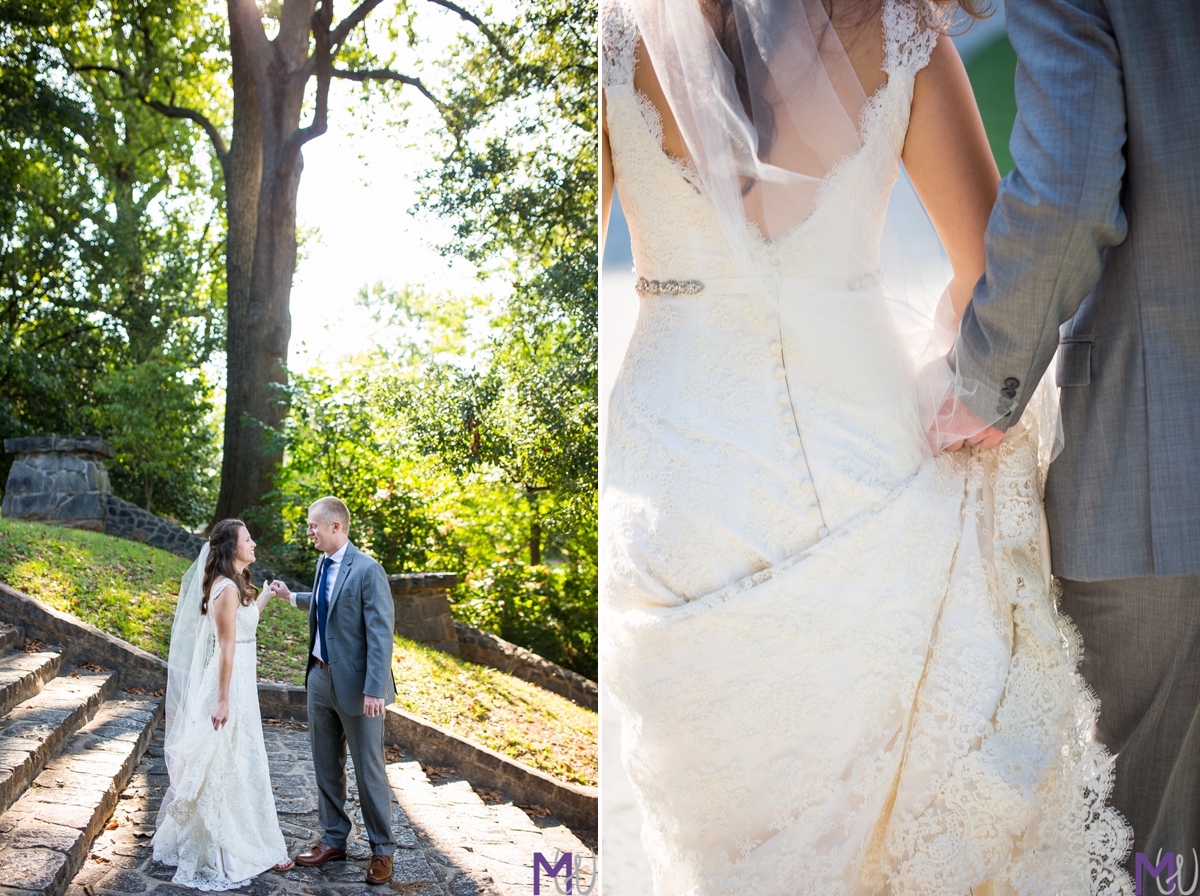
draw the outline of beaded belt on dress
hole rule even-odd
[[[800,286],[817,282],[817,278],[771,276],[766,278],[720,278],[703,281],[699,280],[654,280],[639,276],[635,283],[635,289],[639,296],[660,295],[674,296],[713,295],[749,295],[761,292],[765,285],[778,284],[780,288]],[[846,284],[846,288],[851,291],[867,290],[883,281],[882,271],[874,271],[853,279]]]
[[[239,644],[252,643],[256,643],[256,638],[250,638],[248,639],[237,639],[235,643]]]

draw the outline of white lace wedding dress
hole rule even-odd
[[[1036,433],[1020,423],[997,449],[929,457],[916,426],[912,386],[895,377],[894,332],[867,307],[841,294],[863,288],[858,260],[874,253],[907,128],[915,75],[927,63],[936,39],[915,0],[887,0],[883,13],[888,82],[866,107],[862,149],[834,169],[807,221],[774,243],[759,240],[756,260],[780,285],[776,296],[746,290],[703,190],[685,167],[663,153],[659,114],[633,84],[637,29],[631,12],[615,0],[602,7],[603,88],[616,185],[630,226],[641,296],[638,321],[611,398],[602,505],[603,676],[623,715],[623,761],[644,814],[643,840],[659,895],[900,894],[923,896],[1091,894],[1133,892],[1121,865],[1130,839],[1124,820],[1107,805],[1111,759],[1090,737],[1097,705],[1074,668],[1080,651],[1074,632],[1055,610],[1047,570]],[[698,256],[694,233],[708,231],[710,252]],[[829,253],[839,240],[855,251]]]
[[[154,859],[178,868],[171,882],[208,891],[234,889],[247,883],[250,878],[289,858],[278,822],[263,735],[257,688],[256,630],[259,619],[258,608],[253,604],[236,610],[236,646],[229,690],[229,717],[225,725],[214,731],[209,715],[217,701],[220,646],[213,638],[211,657],[205,665],[197,699],[191,705],[187,718],[181,719],[184,758],[179,776],[172,775],[153,842]],[[212,593],[217,595],[229,580],[220,578],[213,583]]]

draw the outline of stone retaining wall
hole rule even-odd
[[[195,560],[207,539],[114,495],[106,495],[105,534],[150,545],[189,560]],[[285,582],[292,591],[305,591],[310,586],[293,578],[275,573],[271,568],[256,562],[249,567],[251,580],[257,587],[265,580],[279,579]]]
[[[448,600],[448,591],[458,582],[456,573],[429,573],[405,574],[388,576],[395,609],[395,632],[401,636],[455,655],[460,655],[458,639]]]
[[[138,687],[152,693],[165,687],[168,667],[165,661],[70,615],[51,607],[0,582],[0,620],[23,627],[26,637],[62,646],[65,654],[64,664],[72,664],[85,660],[117,671],[121,688]]]
[[[106,511],[103,531],[109,535],[148,544],[186,558],[195,559],[207,540],[202,536],[191,532],[155,514],[112,494],[106,496]]]
[[[108,442],[97,437],[71,438],[51,437],[4,439],[4,450],[16,455],[7,480],[1,511],[5,518],[99,531],[104,529],[105,500],[111,490],[104,460],[114,456],[114,450]]]
[[[594,711],[598,710],[598,688],[595,682],[496,636],[460,622],[455,622],[460,656],[470,661],[493,667],[563,696],[578,704]]]

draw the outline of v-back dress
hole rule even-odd
[[[278,821],[269,772],[258,699],[256,637],[259,614],[256,604],[240,605],[236,612],[236,643],[229,692],[229,716],[225,725],[214,731],[209,715],[217,702],[221,648],[214,635],[211,657],[205,665],[198,698],[189,709],[190,717],[178,722],[189,727],[185,736],[190,749],[178,781],[173,777],[163,803],[167,804],[153,841],[154,859],[178,868],[171,882],[202,890],[225,890],[241,887],[256,875],[289,858]],[[230,581],[219,577],[209,591],[215,597]]]
[[[1133,892],[1120,866],[1130,842],[1126,823],[1107,805],[1112,760],[1090,736],[1097,705],[1076,670],[1078,639],[1053,604],[1041,507],[1036,433],[1020,423],[997,449],[928,456],[911,383],[898,374],[896,335],[868,295],[890,191],[897,178],[916,74],[928,62],[938,34],[923,0],[885,0],[882,18],[887,83],[869,102],[862,125],[863,148],[833,169],[808,220],[775,242],[758,241],[756,261],[771,289],[746,286],[701,184],[662,150],[659,114],[633,84],[637,29],[622,0],[607,0],[602,8],[603,87],[615,182],[632,237],[640,304],[638,319],[609,403],[601,513],[603,675],[622,715],[622,758],[645,818],[642,835],[658,895],[879,894],[1079,894]]]

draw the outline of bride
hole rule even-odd
[[[246,569],[255,560],[255,545],[242,521],[230,518],[216,524],[198,558],[183,577],[171,637],[167,686],[165,755],[170,784],[159,810],[153,845],[153,859],[178,867],[172,882],[202,890],[225,890],[240,887],[262,871],[292,868],[277,818],[261,724],[257,690],[255,634],[262,609],[270,598],[270,590],[255,597]]]
[[[943,27],[949,8],[925,0],[606,0],[602,13],[605,217],[614,183],[629,221],[637,270],[639,318],[611,397],[602,498],[604,677],[623,717],[623,761],[645,816],[642,836],[659,896],[762,894],[1127,894],[1128,827],[1107,804],[1112,760],[1090,736],[1098,707],[1075,670],[1080,648],[1072,627],[1054,608],[1040,498],[1044,471],[1054,447],[1056,412],[1049,386],[1006,438],[955,402],[973,389],[943,359],[984,264],[983,235],[999,181],[965,72]],[[940,237],[954,273],[945,293],[919,259],[929,221]],[[906,193],[900,161],[921,203]]]

